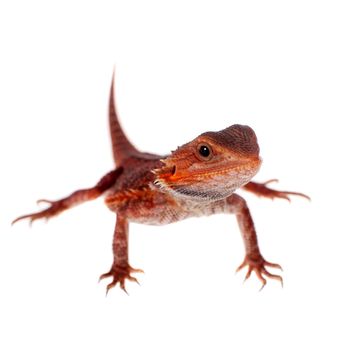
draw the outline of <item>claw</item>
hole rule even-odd
[[[266,186],[267,185],[271,183],[275,183],[274,182],[278,183],[280,181],[277,179],[271,179],[267,181],[266,181],[263,183],[262,184]]]
[[[111,270],[110,272],[105,273],[100,276],[98,281],[99,283],[104,279],[112,276]]]
[[[136,284],[140,285],[139,281],[134,277],[133,276],[130,276],[126,278],[133,282],[138,283]]]
[[[265,286],[267,282],[265,278],[264,278],[262,274],[259,270],[255,270],[255,272],[259,280],[261,281],[262,285],[260,289],[258,290],[261,291],[262,291]]]
[[[278,275],[272,274],[264,268],[262,268],[262,272],[268,277],[272,279],[278,280],[281,284],[281,285],[283,289],[283,279],[282,277]]]
[[[253,269],[250,265],[249,267],[245,277],[244,282],[248,279],[249,279],[250,276],[253,270]]]
[[[38,204],[39,204],[43,203],[52,205],[54,202],[54,201],[44,199],[40,199],[35,202]]]
[[[139,269],[135,269],[129,266],[124,267],[116,266],[112,266],[111,270],[108,272],[101,275],[99,279],[99,282],[103,279],[110,277],[114,279],[109,283],[106,288],[106,296],[108,295],[109,291],[113,288],[119,283],[120,287],[125,293],[129,295],[125,287],[125,280],[127,279],[140,285],[138,281],[135,277],[131,276],[131,273],[138,272],[144,273],[143,272],[143,270]]]
[[[277,193],[277,196],[275,197],[286,199],[290,202],[291,200],[288,196],[288,195],[292,195],[302,197],[310,201],[311,201],[311,198],[308,196],[302,193],[296,192],[284,191],[280,191],[270,190]]]
[[[36,220],[40,218],[41,217],[37,215],[40,213],[32,213],[34,214],[29,214],[21,216],[17,218],[11,222],[11,225],[13,225],[19,221],[26,219],[29,219],[29,225],[32,226],[32,223]]]
[[[243,263],[237,267],[236,272],[237,273],[243,268],[246,266],[246,262],[244,260]]]
[[[265,265],[269,267],[281,269],[279,270],[283,271],[283,267],[282,269],[281,265],[275,263],[271,263],[267,261],[265,261]]]
[[[20,221],[25,219],[29,219],[30,226],[36,220],[40,219],[44,219],[47,221],[52,217],[57,215],[61,213],[63,211],[67,209],[67,206],[65,205],[63,200],[54,201],[44,200],[46,199],[41,199],[36,202],[39,203],[46,203],[50,205],[49,207],[41,211],[21,216],[12,221],[12,225]]]
[[[283,279],[281,276],[270,273],[265,267],[266,266],[274,268],[278,268],[282,270],[281,266],[279,264],[271,263],[263,259],[261,255],[257,256],[246,256],[242,264],[237,268],[236,272],[240,271],[243,267],[248,266],[248,270],[245,277],[244,282],[250,278],[252,272],[254,271],[256,275],[262,284],[260,291],[266,286],[267,280],[263,276],[273,279],[278,280],[283,288]]]
[[[141,269],[135,269],[131,267],[130,266],[131,272],[136,273],[143,273],[145,272]]]

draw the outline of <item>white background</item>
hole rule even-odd
[[[79,2],[9,1],[0,4],[0,154],[1,158],[0,237],[0,349],[7,349],[234,349],[349,348],[349,226],[348,219],[349,178],[348,161],[350,70],[350,11],[346,1],[148,1]],[[122,122],[129,136],[140,149],[164,154],[207,130],[218,130],[235,123],[249,124],[257,132],[264,164],[256,180],[280,178],[279,189],[303,191],[313,197],[311,202],[296,197],[290,204],[282,200],[269,201],[245,194],[255,220],[262,252],[267,259],[284,265],[285,288],[270,280],[263,292],[255,275],[243,285],[244,273],[233,273],[245,255],[235,217],[226,215],[190,220],[163,227],[131,225],[130,258],[132,266],[146,270],[139,278],[141,285],[127,283],[129,297],[117,287],[105,298],[105,281],[97,284],[98,276],[109,269],[112,260],[111,243],[115,216],[104,207],[102,199],[74,209],[47,223],[36,222],[31,229],[23,222],[11,228],[10,223],[16,216],[37,210],[35,200],[41,198],[56,199],[94,183],[113,167],[106,118],[108,92],[114,63],[116,67],[117,100]]]

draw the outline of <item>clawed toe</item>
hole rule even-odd
[[[283,271],[283,267],[282,269],[281,265],[275,263],[271,263],[267,261],[265,261],[264,264],[269,267],[280,269],[282,271]]]
[[[109,283],[106,288],[106,295],[108,294],[109,290],[116,286],[119,283],[121,289],[127,294],[129,294],[128,293],[125,287],[125,281],[126,279],[130,281],[135,282],[140,285],[138,281],[135,277],[130,274],[133,273],[143,273],[144,271],[140,269],[135,269],[129,266],[124,267],[116,266],[112,266],[111,270],[108,272],[100,276],[99,281],[106,278],[112,277],[112,282]]]
[[[262,284],[260,291],[264,288],[267,282],[266,277],[276,280],[280,282],[283,288],[283,278],[279,275],[273,274],[269,272],[266,268],[266,266],[273,268],[277,268],[282,270],[282,267],[278,264],[268,262],[264,260],[262,256],[253,259],[247,256],[244,260],[242,264],[237,268],[236,273],[242,269],[246,266],[248,266],[248,270],[245,276],[244,282],[245,281],[250,278],[252,272],[254,271],[256,275]]]
[[[46,218],[45,215],[42,215],[42,212],[37,212],[39,213],[34,213],[21,216],[12,221],[11,225],[13,225],[18,222],[27,219],[29,219],[29,225],[31,226],[33,222],[37,220],[42,218]]]
[[[299,192],[285,191],[281,191],[273,189],[267,186],[270,184],[279,181],[276,179],[272,179],[262,183],[250,182],[243,187],[244,189],[253,193],[259,196],[272,199],[272,200],[276,198],[283,199],[284,199],[290,202],[291,200],[290,196],[297,196],[302,197],[306,199],[311,200],[310,197],[304,194]]]
[[[67,208],[62,200],[54,201],[52,201],[44,199],[37,200],[37,204],[44,203],[49,204],[49,207],[41,211],[21,216],[12,221],[12,225],[20,221],[27,219],[29,219],[29,223],[31,226],[33,222],[40,219],[45,219],[46,221],[54,216],[58,215],[59,214]]]
[[[267,185],[273,183],[277,183],[280,181],[277,179],[272,179],[268,180],[262,183],[262,185],[266,186]]]
[[[51,205],[55,202],[50,200],[44,199],[40,199],[35,202],[38,204],[44,203],[47,204]]]

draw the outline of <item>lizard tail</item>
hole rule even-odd
[[[120,166],[123,160],[131,156],[141,154],[132,144],[128,139],[123,130],[120,124],[116,107],[115,103],[114,92],[114,79],[115,73],[113,72],[112,80],[111,84],[109,100],[109,123],[112,146],[113,155],[116,166]]]

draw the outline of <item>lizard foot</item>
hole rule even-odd
[[[240,270],[246,266],[248,266],[248,270],[246,274],[245,279],[246,281],[250,276],[253,270],[262,284],[261,290],[264,288],[267,282],[265,278],[266,277],[280,281],[283,288],[283,280],[281,276],[273,274],[266,270],[266,267],[278,268],[278,269],[282,270],[282,268],[279,264],[271,263],[267,261],[259,254],[258,256],[246,256],[242,264],[237,268],[236,272],[240,271]]]
[[[37,201],[38,205],[40,203],[46,203],[50,205],[48,208],[38,212],[25,215],[19,217],[15,219],[12,223],[12,225],[19,221],[26,219],[29,219],[30,224],[31,224],[36,220],[40,219],[44,219],[48,220],[50,218],[59,214],[67,208],[63,201],[63,200],[54,201],[44,200],[46,199],[42,199]]]
[[[135,277],[131,276],[131,273],[143,273],[144,271],[140,269],[135,269],[128,265],[124,267],[113,265],[109,272],[105,273],[101,275],[99,281],[106,278],[111,277],[113,278],[112,282],[107,285],[106,290],[106,295],[108,294],[109,290],[115,286],[118,282],[120,285],[120,287],[127,295],[128,293],[125,287],[125,280],[127,279],[131,281],[135,282],[139,284],[138,280]]]
[[[290,195],[300,196],[309,200],[311,200],[310,197],[302,193],[297,192],[285,191],[280,191],[269,188],[267,185],[274,182],[278,182],[278,180],[276,179],[271,179],[271,180],[261,183],[251,182],[244,186],[244,189],[253,193],[257,195],[258,196],[264,197],[272,199],[279,198],[287,200],[290,202]]]

